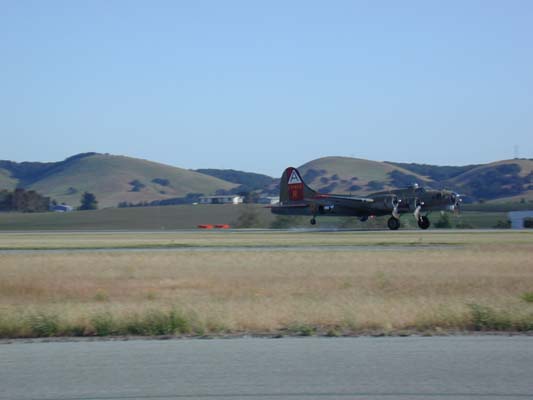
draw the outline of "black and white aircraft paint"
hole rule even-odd
[[[412,213],[421,229],[429,228],[430,222],[427,216],[430,211],[459,211],[461,198],[458,194],[448,190],[437,190],[420,187],[416,184],[408,188],[377,192],[363,197],[346,195],[326,194],[321,194],[307,186],[296,168],[290,167],[283,172],[280,184],[280,204],[271,207],[271,213],[285,215],[312,215],[310,223],[315,225],[317,216],[354,216],[365,222],[371,216],[392,215],[388,220],[388,229],[397,230],[400,226],[400,215],[406,213]]]

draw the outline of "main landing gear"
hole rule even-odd
[[[315,225],[317,221],[316,220],[314,217],[312,219],[311,217],[310,223],[311,225]]]
[[[425,204],[417,199],[415,202],[416,206],[414,213],[414,215],[419,227],[420,228],[424,230],[428,229],[430,225],[430,222],[427,216],[420,215],[422,207]]]
[[[420,216],[418,220],[417,221],[419,228],[425,230],[429,228],[431,224],[427,216]],[[387,222],[388,228],[391,230],[398,230],[400,226],[400,220],[394,217],[390,217]]]
[[[400,226],[400,220],[394,217],[390,217],[387,222],[387,224],[390,230],[398,230]]]
[[[419,227],[424,230],[429,228],[431,223],[430,222],[427,216],[420,216],[417,222]]]

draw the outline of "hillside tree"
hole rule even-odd
[[[78,206],[78,210],[94,210],[98,209],[98,202],[94,194],[89,192],[84,192],[81,198],[81,203],[79,207]]]

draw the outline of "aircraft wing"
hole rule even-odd
[[[331,212],[335,208],[340,207],[344,209],[352,209],[356,211],[368,210],[370,204],[374,202],[374,199],[365,197],[360,197],[337,195],[327,195],[317,194],[317,195],[306,197],[299,201],[290,202],[283,204],[268,206],[274,214],[297,215],[312,215],[315,213]]]
[[[279,204],[268,206],[265,208],[302,208],[309,207],[311,203],[307,202],[299,202],[299,203]]]
[[[318,195],[306,200],[317,203],[322,204],[331,204],[332,200],[338,200],[342,201],[343,205],[350,206],[350,205],[357,206],[367,203],[373,203],[374,199],[366,197],[343,196],[341,195],[328,195],[326,194],[322,195]]]

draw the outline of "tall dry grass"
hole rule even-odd
[[[528,245],[474,245],[466,248],[400,251],[304,251],[109,253],[23,254],[0,254],[0,337],[113,334],[205,334],[225,332],[248,332],[263,333],[284,331],[308,333],[315,329],[325,332],[348,333],[371,331],[476,329],[533,330],[533,304],[523,300],[523,294],[533,290],[533,247]]]

